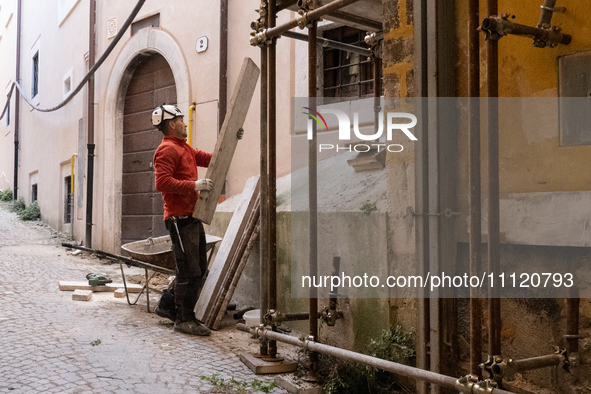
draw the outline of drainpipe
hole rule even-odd
[[[71,184],[70,193],[72,197],[71,201],[70,202],[72,215],[71,224],[71,237],[73,241],[74,233],[74,225],[75,221],[74,208],[75,204],[74,203],[74,197],[75,184],[74,186],[75,180],[75,175],[74,171],[75,163],[75,157],[76,159],[78,155],[79,154],[75,153],[71,156]]]
[[[196,107],[196,103],[194,101],[191,106],[189,108],[189,114],[188,135],[188,142],[189,146],[193,146],[192,142],[193,140],[193,124],[194,120],[193,115],[194,112]]]
[[[94,137],[94,96],[95,94],[94,75],[88,79],[88,96],[87,111],[88,115],[87,148],[88,159],[87,170],[87,191],[86,214],[86,223],[85,246],[91,249],[92,245],[92,231],[94,178],[94,152],[95,148]],[[90,70],[93,67],[95,62],[95,44],[96,4],[96,0],[90,0],[90,7],[89,36],[89,51],[88,66]]]
[[[469,127],[469,182],[470,230],[469,239],[470,261],[470,275],[479,277],[481,270],[481,183],[480,152],[480,71],[479,34],[478,30],[479,22],[479,0],[470,0],[468,13],[469,21],[468,29],[469,47],[469,65],[468,69],[470,121]],[[482,304],[478,294],[478,289],[470,288],[470,374],[477,378],[481,376],[482,334]]]
[[[318,248],[317,229],[318,214],[317,207],[317,130],[313,122],[313,138],[309,142],[308,150],[309,162],[309,235],[310,240],[309,257],[310,261],[309,274],[312,278],[317,277],[317,252]],[[316,111],[317,81],[317,21],[314,19],[308,27],[308,85],[309,107],[312,111]],[[311,317],[317,316],[318,312],[317,287],[310,286],[309,313]],[[309,323],[309,334],[314,340],[318,340],[318,319],[310,318]],[[313,352],[310,355],[311,368],[313,373],[317,370],[318,358],[318,354]]]
[[[219,70],[219,116],[219,127],[221,128],[225,119],[227,108],[227,80],[228,58],[228,0],[220,0],[220,47]]]
[[[15,96],[15,110],[14,152],[14,169],[13,192],[13,199],[16,200],[18,196],[18,155],[19,151],[20,115],[20,93],[18,89],[16,89]],[[17,7],[17,31],[16,54],[16,65],[15,80],[20,84],[21,45],[21,28],[22,16],[21,18],[22,10],[22,0],[18,0]]]
[[[499,146],[498,123],[498,40],[488,39],[486,43],[486,70],[488,106],[488,222],[488,272],[500,272],[500,257],[499,253],[500,241],[499,184]],[[488,350],[489,356],[501,355],[501,308],[499,287],[492,287],[489,282],[488,316],[489,346]],[[498,15],[498,0],[487,0],[486,15]]]
[[[269,72],[268,80],[269,96],[268,100],[269,108],[269,130],[268,135],[269,153],[269,187],[268,191],[269,205],[269,307],[272,311],[277,309],[277,261],[276,206],[276,145],[276,48],[277,40],[275,37],[269,44],[268,50]],[[273,28],[276,24],[276,0],[269,1],[269,12],[268,27]],[[270,357],[276,357],[277,351],[277,342],[272,339],[269,343],[269,353]],[[273,324],[273,331],[277,327]]]

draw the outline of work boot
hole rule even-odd
[[[162,309],[159,304],[155,309],[154,312],[156,315],[161,317],[166,318],[174,322],[176,321],[176,310],[172,309],[173,310],[168,310]]]
[[[180,332],[192,335],[203,336],[210,336],[211,330],[201,323],[196,320],[189,320],[191,321],[182,322],[176,321],[174,325],[174,330]]]
[[[169,319],[174,322],[176,321],[177,315],[175,307],[175,301],[174,294],[167,289],[165,289],[159,302],[155,310],[155,314],[161,317]]]

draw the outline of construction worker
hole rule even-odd
[[[165,135],[154,156],[155,181],[156,189],[162,193],[164,204],[164,220],[171,237],[176,264],[176,277],[169,291],[165,290],[155,312],[159,316],[167,318],[175,322],[173,330],[189,334],[205,336],[210,334],[211,330],[195,319],[194,308],[198,296],[199,286],[207,269],[206,246],[206,238],[201,221],[192,217],[199,191],[211,191],[214,183],[209,179],[198,179],[197,166],[207,168],[213,155],[193,148],[186,143],[187,126],[183,121],[183,112],[174,105],[161,105],[152,112],[152,123]]]

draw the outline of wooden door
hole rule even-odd
[[[133,75],[126,94],[124,110],[123,149],[122,217],[121,238],[122,244],[151,237],[155,237],[167,234],[163,220],[163,201],[160,193],[155,188],[153,157],[155,151],[162,139],[162,133],[151,124],[151,113],[159,104],[176,104],[176,90],[174,78],[171,68],[161,55],[153,55],[143,60],[137,67]]]

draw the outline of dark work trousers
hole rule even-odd
[[[195,320],[194,309],[198,296],[199,286],[207,269],[206,246],[206,239],[203,226],[200,220],[191,217],[176,221],[184,250],[180,247],[178,230],[171,220],[166,220],[166,226],[170,233],[176,262],[176,277],[172,289],[176,310],[176,321],[181,322]]]

